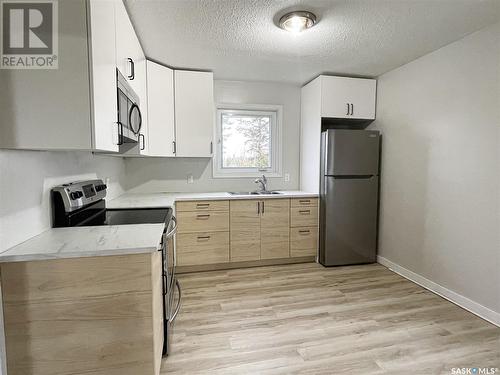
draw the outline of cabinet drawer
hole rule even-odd
[[[318,207],[311,206],[309,207],[291,207],[291,227],[308,226],[318,226]]]
[[[176,239],[177,263],[179,266],[212,264],[229,262],[229,232],[200,232],[198,233],[183,233],[178,234]]]
[[[291,257],[315,256],[318,248],[318,227],[297,227],[290,229],[290,253]]]
[[[177,212],[176,216],[178,220],[178,233],[210,232],[223,231],[229,231],[229,212],[211,211],[206,212]]]
[[[229,211],[229,201],[225,201],[221,200],[222,201],[186,201],[176,202],[176,212],[181,212],[196,211],[194,212],[203,211]]]
[[[291,207],[309,207],[313,206],[317,207],[318,205],[318,198],[293,198],[291,201]]]

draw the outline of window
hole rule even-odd
[[[214,161],[214,177],[251,177],[263,175],[269,176],[281,176],[281,119],[282,107],[265,105],[222,105],[217,108],[216,151]]]

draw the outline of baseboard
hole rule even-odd
[[[500,314],[484,306],[442,286],[428,279],[393,262],[381,256],[377,256],[377,262],[395,272],[405,278],[446,299],[485,320],[495,325],[500,327]]]
[[[315,256],[305,256],[307,257],[287,258],[270,259],[262,260],[250,261],[227,263],[222,263],[202,265],[180,266],[176,266],[176,273],[180,274],[185,273],[202,272],[207,271],[224,270],[240,268],[258,267],[265,266],[282,265],[289,264],[304,263],[315,262]]]

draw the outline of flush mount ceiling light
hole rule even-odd
[[[279,27],[287,31],[294,33],[299,33],[315,25],[317,21],[316,16],[312,13],[307,11],[294,11],[286,14],[281,17],[279,21]]]

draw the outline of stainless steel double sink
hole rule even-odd
[[[276,191],[252,191],[248,192],[228,192],[229,194],[234,195],[276,195],[283,194],[282,192]]]

